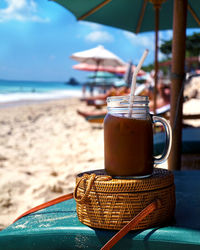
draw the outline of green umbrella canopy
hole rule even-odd
[[[61,5],[66,8],[75,15],[78,20],[82,20],[100,23],[102,24],[120,28],[126,30],[136,33],[141,32],[151,31],[155,30],[155,19],[154,21],[155,12],[154,7],[151,1],[141,0],[86,0],[53,0]],[[159,1],[161,0],[152,0],[152,2],[161,2],[160,14],[159,21],[159,29],[162,30],[172,29],[173,13],[173,0]],[[188,6],[187,27],[192,28],[199,27],[200,21],[200,1],[196,0],[188,0]]]
[[[101,78],[117,78],[116,74],[111,73],[102,71],[97,71],[97,72],[89,74],[88,77],[90,79],[99,78],[103,79]]]
[[[110,85],[114,85],[116,84],[114,83],[119,81],[119,79],[116,74],[108,72],[100,71],[96,71],[98,72],[94,72],[88,75],[89,82],[87,83],[93,83],[94,85],[103,86]]]

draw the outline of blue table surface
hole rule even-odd
[[[21,219],[0,232],[0,249],[57,249],[100,249],[117,231],[94,229],[86,226],[79,221],[77,217],[75,201],[72,199],[47,208],[29,215]],[[200,249],[200,171],[174,171],[176,191],[176,209],[174,221],[164,227],[150,229],[130,232],[113,247],[113,249],[173,249]]]
[[[183,128],[182,131],[182,153],[185,154],[199,154],[200,152],[200,129],[199,127],[195,128],[192,128],[188,127],[189,128]],[[154,135],[154,155],[162,154],[165,144],[165,134],[164,132],[160,132],[155,134]]]

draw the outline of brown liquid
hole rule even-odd
[[[105,168],[108,173],[112,175],[125,176],[142,176],[151,174],[153,171],[153,137],[152,124],[150,120],[146,120],[132,119],[124,117],[114,116],[110,114],[107,114],[104,120],[104,148]]]

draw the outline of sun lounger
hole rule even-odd
[[[107,113],[102,113],[104,114],[94,115],[89,115],[84,116],[87,121],[91,123],[103,123],[104,118],[106,114]],[[166,105],[158,109],[157,108],[156,115],[163,115],[168,112],[170,111],[170,104]],[[151,114],[153,114],[152,111]]]
[[[85,117],[86,120],[91,123],[103,123],[105,116],[105,114],[101,115],[94,115]]]
[[[170,104],[167,104],[161,107],[156,109],[156,115],[162,115],[170,111]],[[149,112],[152,114],[153,114],[153,112]]]

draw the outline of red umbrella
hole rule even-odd
[[[186,57],[185,60],[187,63],[195,63],[193,62],[197,63],[195,62],[200,62],[200,58],[198,57],[192,56],[194,57]],[[161,62],[160,61],[159,66],[171,66],[172,62],[172,60],[168,60],[166,61]]]
[[[127,64],[123,66],[119,66],[115,67],[111,66],[106,66],[98,65],[100,66],[85,63],[81,63],[79,64],[73,65],[73,68],[78,70],[89,71],[103,71],[112,73],[121,74],[125,74],[125,73],[127,70],[128,64]],[[142,76],[146,74],[146,72],[142,70],[140,70],[138,74],[138,76]],[[135,70],[136,66],[133,65],[132,68],[132,73]]]
[[[120,72],[116,69],[119,67],[105,66],[101,65],[97,66],[98,65],[83,63],[78,63],[80,64],[73,65],[73,68],[78,70],[89,71],[102,71],[114,73],[124,73],[120,71]]]

